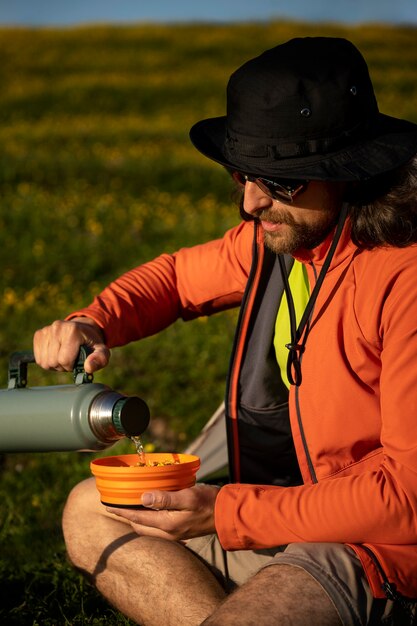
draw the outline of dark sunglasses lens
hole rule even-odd
[[[256,180],[258,186],[264,193],[268,195],[274,199],[279,200],[285,203],[292,203],[292,194],[291,190],[288,190],[280,185],[279,186],[273,181],[266,180],[261,178]]]
[[[307,181],[301,180],[297,181],[284,179],[280,180],[272,180],[260,177],[246,175],[238,171],[230,171],[232,177],[237,184],[244,187],[247,181],[254,182],[266,194],[274,199],[279,200],[285,203],[291,204],[295,195],[307,187]]]
[[[273,181],[263,180],[265,187],[265,189],[268,188],[270,196],[285,203],[293,203],[293,198],[301,192],[305,191],[308,185],[308,181],[302,180],[297,181],[291,180],[292,181],[287,180]]]
[[[308,182],[304,180],[284,179],[272,179],[271,182],[279,187],[281,187],[290,192],[291,192],[306,184]]]

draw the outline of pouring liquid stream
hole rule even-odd
[[[143,467],[154,467],[161,466],[176,465],[180,463],[180,461],[174,458],[173,460],[169,459],[165,460],[150,460],[150,456],[147,460],[142,441],[140,436],[130,436],[130,438],[133,442],[135,446],[138,457],[138,463],[136,463],[136,466]]]
[[[145,466],[146,464],[146,456],[144,450],[143,444],[140,436],[131,436],[131,440],[132,440],[134,444],[139,458],[139,463],[137,463],[141,466]]]

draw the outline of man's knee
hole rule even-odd
[[[309,573],[304,568],[287,564],[276,564],[264,568],[257,574],[258,584],[269,589],[276,599],[278,609],[282,611],[282,616],[286,616],[291,621],[287,623],[302,624],[307,623],[306,619],[310,618],[312,623],[324,626],[340,626],[341,620],[333,603],[321,584]]]
[[[91,478],[83,481],[76,485],[69,494],[63,513],[63,531],[68,557],[75,567],[91,574],[111,557],[119,554],[122,547],[133,543],[138,544],[138,535],[133,531],[129,523],[121,518],[112,515],[100,501],[99,495],[95,485],[95,480]],[[140,543],[141,553],[146,553],[149,542],[151,550],[155,541],[150,538],[142,537]],[[135,549],[139,550],[139,544]]]
[[[335,608],[327,595],[315,579],[310,576],[304,569],[290,565],[276,563],[262,569],[227,598],[211,616],[204,622],[204,626],[231,626],[239,622],[239,617],[245,615],[245,623],[250,624],[260,623],[265,625],[286,624],[300,625],[309,624],[320,624],[320,626],[341,626],[341,621]]]
[[[95,521],[99,516],[105,513],[105,508],[100,502],[94,479],[86,479],[75,486],[71,491],[67,499],[64,509],[62,521],[63,532],[69,558],[75,566],[85,567],[88,556],[92,552],[91,547],[92,537],[94,533],[94,528],[98,529]]]
[[[68,496],[64,509],[63,516],[63,524],[64,532],[75,523],[82,521],[83,517],[100,512],[100,507],[104,509],[99,500],[98,493],[95,487],[94,479],[89,478],[79,483],[73,488]]]

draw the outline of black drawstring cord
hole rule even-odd
[[[289,349],[289,355],[287,361],[287,376],[290,384],[295,384],[292,372],[293,368],[295,372],[295,379],[301,381],[301,355],[304,350],[304,345],[296,343],[299,336],[297,332],[295,307],[289,283],[288,276],[283,256],[279,254],[278,258],[286,296],[289,314],[291,343],[285,344],[285,347]]]
[[[287,374],[290,384],[300,386],[302,381],[301,364],[301,358],[304,351],[309,329],[310,318],[321,287],[333,257],[343,229],[347,215],[348,207],[345,202],[342,206],[333,240],[327,255],[298,327],[296,327],[296,319],[295,308],[283,257],[279,254],[279,262],[288,304],[290,321],[291,342],[285,345],[289,351],[287,366]],[[303,341],[299,341],[303,335]]]

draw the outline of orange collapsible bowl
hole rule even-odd
[[[90,467],[96,481],[96,485],[100,495],[102,503],[111,506],[137,508],[141,506],[141,496],[146,491],[158,490],[173,491],[190,487],[194,485],[196,480],[196,474],[200,466],[200,461],[199,457],[187,454],[167,453],[148,453],[145,461],[150,465],[138,466],[138,454],[131,454],[99,458],[92,461]],[[153,462],[160,463],[170,463],[166,465],[151,466]]]

